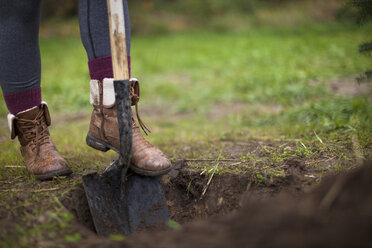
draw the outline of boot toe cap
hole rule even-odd
[[[171,169],[171,165],[172,165],[169,159],[164,156],[164,155],[160,154],[156,156],[155,157],[153,153],[151,157],[144,156],[142,159],[138,160],[137,159],[137,163],[132,163],[132,167],[131,167],[136,173],[141,174],[147,176],[159,176],[165,174]]]
[[[55,172],[62,171],[70,169],[71,171],[71,169],[66,160],[62,159],[58,159],[49,165],[47,169],[48,172]]]
[[[162,171],[167,169],[171,166],[171,162],[164,156],[156,156],[149,159],[143,158],[145,159],[140,160],[138,166],[141,167],[146,170],[155,171]]]
[[[38,171],[34,173],[37,179],[45,180],[57,176],[61,176],[68,175],[72,173],[72,171],[66,160],[62,159],[56,159],[51,161],[47,164],[43,166],[40,166]]]
[[[168,169],[171,165],[171,163],[168,158],[167,158],[164,156],[159,156],[153,160],[149,160],[147,166],[151,170],[157,171],[158,170],[164,170]]]

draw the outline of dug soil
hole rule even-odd
[[[170,219],[178,223],[183,224],[196,220],[202,220],[211,217],[224,215],[240,208],[246,197],[250,194],[255,193],[257,200],[270,199],[284,189],[288,193],[294,196],[302,193],[315,179],[304,176],[304,169],[301,164],[295,161],[287,161],[288,166],[285,177],[271,177],[264,181],[259,181],[253,173],[225,173],[217,174],[201,172],[201,170],[190,167],[184,159],[174,163],[174,167],[171,172],[161,178],[164,193],[166,198],[170,216]],[[74,189],[60,199],[63,204],[76,218],[80,223],[90,230],[95,231],[84,189],[82,184],[78,184]]]
[[[372,163],[367,163],[363,166],[346,173],[324,179],[321,184],[310,190],[308,185],[312,184],[311,177],[304,177],[303,169],[299,163],[289,163],[285,176],[272,178],[263,182],[248,173],[241,174],[225,173],[216,175],[203,173],[186,165],[186,161],[179,161],[169,175],[162,178],[163,185],[170,213],[170,218],[180,224],[161,228],[156,231],[138,233],[120,242],[99,238],[94,235],[94,227],[85,197],[83,187],[79,185],[61,199],[62,203],[76,216],[77,220],[89,230],[84,241],[73,244],[79,247],[154,247],[372,247]]]

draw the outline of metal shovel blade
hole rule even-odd
[[[161,180],[157,177],[151,177],[134,174],[128,175],[125,181],[125,185],[121,185],[121,172],[124,170],[117,160],[101,175],[94,173],[83,176],[83,183],[94,224],[97,233],[101,236],[107,236],[111,234],[119,234],[128,235],[135,232],[153,228],[163,225],[169,220],[167,203],[162,190]]]
[[[83,183],[87,199],[97,234],[101,236],[107,236],[111,234],[129,234],[130,230],[128,218],[127,209],[122,198],[121,172],[123,168],[115,160],[111,170],[101,175],[94,173],[83,176]]]
[[[132,174],[127,177],[127,183],[125,188],[126,192],[125,199],[125,203],[129,220],[130,233],[136,232],[148,229],[152,229],[165,224],[169,218],[168,210],[160,179],[161,178],[155,177],[142,176],[137,174]]]

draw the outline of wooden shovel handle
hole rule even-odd
[[[126,44],[125,25],[123,4],[122,0],[107,0],[107,5],[109,21],[110,44],[113,70],[114,80],[129,80],[129,74],[127,54]]]

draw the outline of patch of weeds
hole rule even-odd
[[[340,162],[336,162],[333,166],[333,168],[336,172],[340,172],[342,168],[342,164]]]
[[[330,135],[334,132],[337,137],[351,131],[355,132],[361,138],[361,142],[365,144],[365,140],[371,132],[372,128],[372,106],[371,101],[367,98],[352,98],[334,97],[331,101],[330,99],[314,102],[310,102],[306,103],[300,107],[292,108],[283,111],[277,115],[273,115],[263,118],[258,122],[262,125],[267,125],[268,122],[271,125],[275,125],[288,134],[295,134],[304,136],[308,133],[313,133],[315,137],[314,138],[324,145],[324,139],[319,137],[322,135],[325,137]]]
[[[79,233],[75,233],[73,234],[69,234],[64,236],[64,240],[69,243],[75,243],[82,240],[82,238],[80,234]]]
[[[270,159],[271,163],[281,163],[289,158],[293,156],[293,154],[292,150],[284,149],[274,149],[271,154],[270,157],[271,155]]]
[[[252,162],[254,163],[258,161],[258,159],[255,154],[247,154],[245,155],[241,155],[239,159],[242,162]]]
[[[304,144],[304,143],[300,141],[301,142],[296,143],[296,147],[294,151],[295,155],[300,158],[312,158],[314,154],[313,153],[309,147]]]
[[[267,174],[263,172],[264,173],[256,173],[256,178],[258,181],[259,182],[266,182],[267,180]]]
[[[110,240],[120,242],[125,240],[125,236],[120,234],[111,234],[109,237]]]
[[[284,177],[285,175],[285,173],[283,169],[277,166],[264,165],[264,166],[260,168],[262,174],[266,179],[269,176],[280,177]]]
[[[285,175],[284,170],[280,170],[278,171],[274,169],[270,170],[268,170],[266,171],[267,175],[271,175],[277,177],[283,177],[281,178],[285,177]]]
[[[196,152],[192,150],[191,150],[189,154],[189,158],[196,158],[197,156]]]
[[[53,221],[57,222],[58,227],[62,228],[66,228],[69,225],[73,218],[72,214],[68,212],[57,212],[49,211],[46,213],[48,217],[48,223],[55,222]]]
[[[171,219],[167,221],[167,226],[172,229],[176,230],[180,230],[181,229],[181,225],[177,222]]]
[[[190,180],[191,181],[187,184],[186,191],[187,193],[187,197],[189,197],[189,195],[192,183],[192,180]]]

